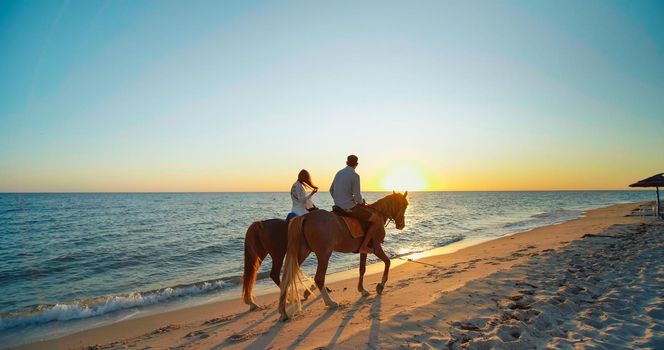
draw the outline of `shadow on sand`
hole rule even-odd
[[[344,315],[340,324],[332,338],[328,344],[326,348],[329,349],[333,349],[346,326],[354,317],[357,312],[361,307],[368,299],[367,297],[361,296],[352,306],[348,312]]]
[[[252,337],[246,333],[248,333],[262,323],[266,322],[269,319],[277,316],[278,310],[276,309],[266,314],[260,319],[250,323],[246,327],[234,334],[230,335],[227,339],[213,347],[210,349],[221,349],[226,347],[233,343],[241,343],[247,340],[248,337]],[[279,333],[286,323],[277,320],[267,331],[261,333],[259,337],[250,344],[244,347],[248,349],[260,349],[267,348],[269,345]],[[303,309],[310,306],[313,303],[321,299],[320,294],[314,298],[308,300],[302,305]]]
[[[378,348],[379,344],[380,324],[380,316],[382,296],[381,295],[377,295],[374,300],[371,307],[370,312],[371,323],[369,335],[368,347],[373,349],[374,348]]]
[[[329,309],[314,322],[300,335],[296,339],[288,348],[290,350],[297,349],[300,343],[304,340],[317,328],[324,322],[332,316],[337,310],[335,309]]]

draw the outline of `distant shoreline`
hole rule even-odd
[[[274,193],[281,193],[288,194],[288,191],[173,191],[166,191],[162,192],[158,191],[145,191],[128,192],[122,191],[117,192],[109,191],[92,191],[88,192],[84,191],[60,192],[22,192],[0,192],[0,195],[7,194],[222,194],[245,193],[255,193],[259,194]],[[593,189],[589,190],[579,189],[581,190],[573,189],[541,190],[434,190],[412,191],[407,191],[410,193],[444,193],[465,192],[474,193],[517,192],[604,192],[615,192],[624,191],[628,192],[645,191],[653,191],[652,189],[644,188],[628,189]],[[385,190],[383,191],[361,191],[365,193],[388,193],[392,190]],[[330,193],[327,191],[321,190],[317,193]]]

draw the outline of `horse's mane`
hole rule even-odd
[[[375,202],[367,205],[371,208],[377,211],[381,214],[387,217],[390,217],[396,214],[399,209],[399,202],[396,197],[401,194],[397,193],[393,193],[380,199]]]

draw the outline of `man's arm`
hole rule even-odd
[[[354,199],[354,200],[357,204],[361,204],[364,202],[363,201],[360,188],[360,179],[359,175],[356,175],[353,179],[351,183],[351,188]]]

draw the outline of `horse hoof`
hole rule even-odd
[[[290,318],[286,315],[281,315],[279,319],[280,322],[287,322]]]
[[[312,293],[308,291],[310,290],[305,290],[303,297],[303,299],[301,300],[306,301],[311,294]]]
[[[384,289],[384,285],[381,283],[376,286],[376,291],[379,295],[382,294],[382,293]]]
[[[325,287],[327,292],[330,293],[333,291],[330,289],[331,288]]]
[[[360,292],[363,297],[367,297],[371,294],[368,291],[363,289],[363,290],[360,291]]]
[[[255,304],[251,304],[250,307],[249,311],[253,311],[260,310],[260,307],[259,306]]]
[[[332,303],[327,304],[328,308],[332,310],[336,310],[338,308],[339,304],[335,302],[330,302]]]

